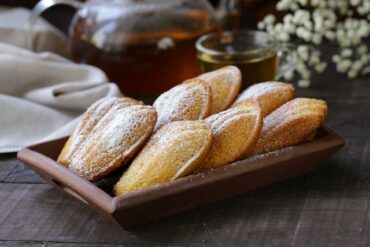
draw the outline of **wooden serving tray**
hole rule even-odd
[[[340,148],[344,145],[344,141],[329,128],[323,127],[318,131],[316,138],[312,141],[278,151],[232,163],[203,174],[191,175],[157,186],[140,191],[120,196],[112,196],[111,191],[113,185],[118,179],[122,170],[94,184],[80,177],[55,161],[67,138],[40,144],[18,151],[18,158],[23,161],[49,183],[102,214],[111,220],[119,224],[124,228],[150,220],[180,212],[197,206],[229,197],[277,182],[305,174],[318,167]]]

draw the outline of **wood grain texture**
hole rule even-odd
[[[32,170],[27,168],[22,162],[16,159],[14,155],[12,155],[11,158],[1,158],[0,156],[0,183],[21,183],[28,184],[26,183],[34,184],[47,183],[33,171]]]
[[[0,183],[0,226],[0,240],[9,242],[16,241],[29,241],[76,244],[80,243],[101,244],[152,245],[214,245],[222,242],[226,246],[243,246],[250,242],[252,247],[275,243],[282,246],[297,245],[309,245],[316,246],[320,243],[329,243],[333,246],[344,246],[358,240],[370,245],[370,223],[367,219],[370,205],[370,166],[370,140],[356,139],[347,139],[347,146],[331,159],[320,169],[309,175],[242,195],[174,216],[140,226],[129,232],[123,230],[84,206],[62,194],[47,184]]]
[[[117,244],[104,244],[84,243],[85,244],[79,243],[69,243],[67,244],[63,242],[55,242],[29,241],[0,241],[0,246],[5,247],[20,247],[18,246],[25,247],[47,247],[45,246],[52,247],[62,247],[66,246],[73,247],[104,247],[119,246],[123,246],[125,245]]]

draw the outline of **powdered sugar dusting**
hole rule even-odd
[[[264,159],[268,157],[277,156],[281,154],[281,153],[292,149],[292,147],[286,147],[284,148],[278,149],[276,150],[261,154],[255,154],[250,156],[245,159],[246,160],[254,162],[259,160]]]
[[[192,79],[188,81],[173,88],[159,96],[153,105],[158,113],[158,118],[157,123],[155,128],[156,130],[167,123],[174,121],[185,120],[197,120],[205,118],[208,114],[210,110],[211,97],[211,93],[209,88],[202,80],[198,79]]]
[[[197,168],[197,172],[210,169],[214,167],[221,166],[233,162],[239,158],[254,146],[259,135],[262,125],[262,117],[260,109],[257,103],[253,101],[249,101],[239,106],[211,116],[206,119],[205,122],[210,125],[213,133],[213,143],[211,149],[202,163],[201,167]]]
[[[263,94],[274,92],[278,91],[281,87],[282,88],[290,87],[290,85],[286,83],[278,82],[265,82],[261,83],[258,83],[251,86],[240,94],[236,102],[238,102],[245,99],[258,99],[259,96]]]
[[[258,101],[262,110],[262,114],[265,116],[267,115],[280,106],[294,97],[294,87],[288,83],[278,82],[264,82],[262,83],[258,83],[253,85],[241,93],[235,102],[236,103],[240,102],[246,99],[250,99]]]
[[[211,87],[212,93],[212,101],[211,114],[214,114],[224,110],[233,102],[241,86],[241,72],[237,67],[233,66],[228,66],[201,75],[197,77],[207,82],[207,84]]]
[[[93,179],[101,173],[117,168],[123,162],[127,161],[133,154],[144,142],[151,133],[156,121],[156,113],[153,107],[138,105],[123,107],[122,104],[112,106],[106,111],[104,115],[97,115],[96,111],[92,115],[99,116],[97,121],[92,118],[90,125],[94,125],[89,132],[83,132],[83,137],[77,133],[76,138],[81,143],[78,145],[69,146],[73,155],[69,158],[68,167],[80,175],[88,179]]]
[[[327,113],[327,106],[325,101],[314,99],[297,98],[288,102],[273,112],[264,119],[264,124],[261,135],[254,150],[254,153],[263,153],[283,147],[297,144],[306,140],[311,137],[314,132],[322,125],[325,120]]]
[[[115,187],[115,193],[120,194],[138,190],[144,188],[150,187],[159,184],[181,177],[191,172],[194,168],[202,159],[210,147],[212,135],[210,129],[206,124],[199,121],[180,121],[170,123],[162,127],[154,134],[123,175]]]
[[[108,114],[108,115],[118,109],[122,109],[129,106],[134,105],[142,105],[143,103],[139,101],[126,97],[121,98],[113,97],[108,98],[104,98],[96,102],[88,108],[67,143],[67,150],[63,149],[62,155],[61,155],[64,162],[69,163],[74,153],[78,151],[80,147],[84,145],[84,142],[89,134],[103,117]]]

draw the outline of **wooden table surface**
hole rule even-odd
[[[349,80],[331,70],[314,79],[314,84],[311,88],[298,90],[298,96],[317,97],[327,99],[329,106],[328,125],[338,132],[346,141],[346,146],[320,168],[311,174],[264,188],[177,215],[142,225],[130,231],[123,230],[85,206],[61,193],[43,181],[40,177],[15,158],[14,154],[0,155],[0,246],[76,246],[113,246],[117,245],[162,246],[344,246],[370,246],[370,78],[366,77],[353,80]]]

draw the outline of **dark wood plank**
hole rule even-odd
[[[49,242],[37,241],[0,241],[0,246],[5,247],[20,247],[18,246],[25,247],[66,247],[64,246],[73,247],[110,247],[119,246],[123,246],[125,245],[117,244],[104,244],[84,243],[67,243],[53,242],[47,241]]]
[[[45,183],[43,179],[42,179],[33,171],[24,165],[24,163],[20,161],[15,158],[15,154],[11,154],[13,155],[7,155],[7,157],[5,158],[0,158],[0,183],[34,183],[38,184],[41,183]]]
[[[206,244],[210,245],[243,246],[250,242],[252,246],[267,245],[273,243],[280,246],[299,245],[308,245],[315,246],[319,243],[325,243],[329,246],[347,246],[351,243],[361,240],[365,245],[370,244],[370,235],[366,234],[370,229],[369,211],[370,195],[370,140],[360,139],[348,139],[347,146],[330,160],[321,168],[312,174],[222,201],[178,215],[143,225],[129,231],[125,231],[78,203],[45,184],[0,184],[0,225],[5,226],[0,228],[0,241],[29,241],[74,243],[109,244],[154,244],[163,245]]]
[[[0,181],[4,181],[16,164],[20,162],[21,161],[16,160],[14,154],[11,154],[7,155],[1,155],[0,158]]]
[[[337,99],[333,100],[331,99],[327,99],[328,104],[329,108],[329,113],[327,121],[328,125],[335,130],[338,134],[344,138],[368,139],[370,135],[370,97],[367,99],[357,100],[353,99],[349,100]]]

